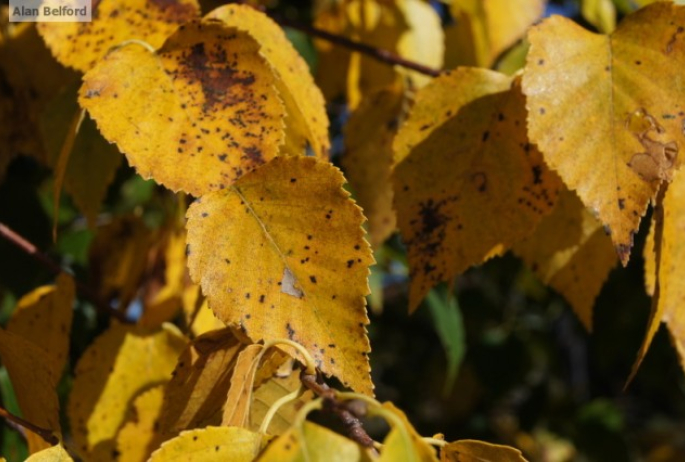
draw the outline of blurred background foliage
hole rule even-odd
[[[377,396],[381,401],[390,400],[402,409],[423,436],[443,432],[448,440],[474,438],[514,445],[534,461],[621,461],[626,460],[685,461],[685,381],[675,353],[664,330],[658,334],[634,381],[623,390],[645,330],[651,302],[644,289],[641,254],[649,220],[645,218],[628,268],[615,267],[599,295],[594,308],[594,332],[587,333],[563,298],[539,282],[535,275],[510,253],[470,270],[456,280],[453,288],[441,287],[431,292],[421,309],[411,316],[407,311],[407,264],[401,240],[396,234],[375,252],[378,263],[371,276],[370,316],[371,360]],[[0,219],[71,270],[83,281],[89,281],[89,248],[96,234],[66,193],[60,197],[58,216],[53,216],[53,177],[51,171],[30,157],[16,157],[9,166],[0,188]],[[97,220],[96,229],[119,216],[135,215],[150,229],[160,228],[173,213],[178,197],[151,181],[144,181],[124,162],[109,188]],[[0,240],[0,323],[5,324],[17,300],[36,286],[52,282],[52,276],[37,266],[30,258]],[[544,14],[563,14],[592,29],[598,30],[644,3],[628,0],[601,2],[609,10],[601,17],[583,14],[587,1],[549,1]],[[109,323],[88,303],[80,299],[76,307],[70,356],[71,369],[87,346]],[[329,105],[334,162],[339,165],[346,149],[342,130],[350,113],[345,103],[339,99]],[[266,6],[289,19],[311,23],[313,6],[309,0],[275,0]],[[16,430],[4,425],[0,431],[0,452],[10,460],[23,460],[27,454],[22,438]],[[289,28],[286,33],[315,72],[317,67],[317,53],[310,36]],[[522,66],[526,50],[517,44],[493,66],[514,70]],[[0,367],[0,392],[4,406],[10,411],[20,414],[5,369]],[[445,24],[453,20],[445,4],[432,2]],[[63,401],[69,393],[71,375],[66,373],[59,390]],[[221,2],[206,0],[202,11],[208,11]],[[51,239],[52,220],[57,220],[57,241]]]

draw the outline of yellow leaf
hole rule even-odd
[[[277,350],[270,350],[263,354],[264,347],[260,345],[248,345],[239,354],[232,374],[230,387],[225,402],[221,426],[237,426],[250,429],[251,424],[253,397],[253,390],[269,380],[277,373],[279,369],[289,358]]]
[[[0,328],[0,357],[9,375],[23,418],[37,426],[51,431],[56,435],[60,434],[59,411],[59,404],[56,389],[56,384],[58,380],[54,375],[52,368],[46,360],[46,353],[42,348],[18,335]],[[49,447],[50,444],[26,429],[30,453],[36,452]]]
[[[262,423],[267,412],[276,401],[284,396],[289,394],[300,388],[301,383],[299,370],[295,370],[288,376],[282,377],[277,374],[261,385],[254,390],[250,416],[250,424],[248,428],[253,431],[257,431]],[[299,409],[307,402],[311,400],[313,395],[311,391],[307,391],[299,398],[280,407],[270,423],[268,430],[268,434],[273,435],[279,435],[287,431],[293,423]]]
[[[56,388],[65,366],[68,356],[75,290],[74,283],[70,275],[61,273],[56,280],[56,285],[40,287],[20,299],[7,325],[7,330],[32,342],[43,349],[44,360],[51,370],[51,374],[55,380],[51,387]]]
[[[194,0],[102,0],[93,4],[92,21],[84,23],[70,22],[59,23],[55,22],[43,22],[38,24],[38,30],[55,57],[62,64],[84,72],[88,70],[113,47],[127,40],[142,40],[157,48],[161,46],[165,39],[175,31],[178,26],[197,17],[200,10],[198,2]]]
[[[672,73],[664,70],[682,68],[685,64],[685,50],[678,32],[685,24],[685,8],[666,2],[658,2],[626,17],[611,36],[597,35],[583,29],[572,21],[561,17],[552,17],[530,31],[529,38],[531,46],[523,79],[523,87],[529,112],[528,127],[531,141],[537,144],[550,167],[557,171],[569,188],[576,191],[583,202],[611,232],[611,238],[623,264],[627,263],[633,243],[633,237],[650,201],[662,181],[669,181],[677,163],[678,145],[683,142],[681,118],[684,113],[678,102],[685,91],[685,81],[674,79]]]
[[[531,232],[543,216],[552,210],[560,188],[559,179],[548,170],[535,146],[529,143],[525,133],[525,107],[518,80],[485,69],[463,68],[441,76],[420,92],[405,124],[401,127],[394,144],[396,165],[393,174],[393,182],[398,222],[407,249],[411,272],[409,310],[415,310],[429,290],[441,281],[448,281],[468,268],[498,254]]]
[[[527,462],[520,451],[509,446],[498,445],[476,440],[460,440],[448,444],[441,449],[441,461],[446,462]]]
[[[317,156],[323,159],[328,158],[329,143],[328,126],[328,119],[325,109],[325,102],[320,90],[316,86],[307,65],[288,39],[280,26],[263,13],[247,5],[230,4],[221,7],[209,13],[206,18],[218,19],[228,26],[248,32],[260,45],[260,53],[271,66],[276,75],[275,84],[284,103],[287,112],[286,129],[287,142],[290,147],[286,148],[286,152],[301,153],[309,144]]]
[[[393,156],[392,143],[398,127],[405,97],[399,88],[393,87],[375,93],[364,100],[351,116],[345,126],[345,143],[346,151],[342,161],[342,165],[368,220],[369,238],[372,248],[378,248],[392,233],[396,227],[396,216],[392,208],[393,194],[390,178]]]
[[[42,450],[31,455],[25,462],[73,462],[73,460],[62,445],[57,445],[52,447]]]
[[[439,17],[433,8],[420,0],[401,0],[394,2],[367,0],[350,0],[340,6],[333,2],[329,8],[320,10],[317,15],[316,25],[323,29],[371,46],[398,54],[404,58],[437,69],[442,68],[443,36]],[[411,71],[398,70],[371,57],[357,53],[350,53],[316,40],[315,44],[319,50],[319,69],[317,78],[329,99],[336,97],[340,91],[346,90],[349,105],[353,110],[366,95],[379,91],[396,81],[398,75],[404,74],[410,78],[415,87],[420,88],[430,81],[430,77]]]
[[[210,332],[200,336],[187,346],[179,358],[171,379],[167,385],[160,420],[160,433],[166,438],[175,435],[180,431],[210,425],[218,425],[221,421],[222,411],[226,398],[237,357],[244,347],[228,327],[221,330]]]
[[[183,313],[185,321],[195,336],[199,336],[205,333],[225,327],[225,324],[217,318],[209,307],[206,298],[201,297],[201,290],[199,286],[192,285],[185,290],[183,296]]]
[[[234,426],[246,428],[248,426],[252,397],[253,385],[256,373],[259,365],[257,360],[264,348],[262,345],[249,345],[239,353],[237,359],[233,372],[221,423],[222,426]]]
[[[481,67],[490,67],[498,56],[522,37],[529,26],[542,16],[546,2],[542,0],[526,0],[513,2],[509,0],[453,0],[450,4],[450,9],[452,16],[455,20],[455,24],[445,29],[445,67],[451,68],[461,65],[473,65]]]
[[[152,245],[153,233],[148,229],[140,218],[133,216],[125,216],[118,218],[104,226],[100,227],[90,247],[89,264],[91,271],[92,286],[97,287],[101,297],[105,300],[116,299],[120,307],[125,308],[135,297],[146,263],[147,259],[140,257],[146,255]]]
[[[406,19],[409,31],[400,36],[397,46],[398,54],[407,59],[438,70],[443,67],[444,45],[444,34],[440,18],[436,11],[429,3],[419,0],[404,0],[398,2],[398,7]],[[397,70],[411,78],[413,88],[422,88],[431,81],[432,77],[413,71],[408,71],[402,67]]]
[[[292,427],[269,445],[266,450],[259,458],[259,462],[350,462],[366,460],[362,448],[352,441],[326,428],[305,420],[303,424]]]
[[[118,460],[129,462],[142,462],[147,461],[151,453],[160,446],[162,439],[157,427],[164,395],[164,385],[159,385],[140,394],[133,402],[133,416],[121,427],[116,438],[116,445],[119,455]]]
[[[643,256],[645,263],[644,269],[645,287],[646,291],[649,296],[653,296],[654,294],[656,283],[656,270],[655,235],[656,225],[654,219],[652,219],[650,225],[649,232],[644,243]]]
[[[667,188],[660,208],[663,212],[663,218],[660,217],[660,210],[655,210],[655,219],[650,234],[653,238],[646,241],[646,252],[658,246],[655,251],[649,253],[645,269],[656,275],[656,283],[653,287],[652,309],[645,338],[641,347],[631,377],[635,373],[662,321],[666,324],[680,359],[681,366],[685,371],[685,285],[682,280],[685,275],[685,249],[681,243],[682,231],[685,224],[685,175],[681,172],[675,176],[674,180]],[[659,230],[659,222],[662,218],[662,228]],[[651,278],[647,277],[648,287]]]
[[[206,194],[188,209],[188,262],[191,278],[201,285],[212,309],[225,323],[238,327],[254,341],[288,338],[301,344],[311,353],[320,369],[358,391],[370,394],[372,390],[368,361],[369,345],[365,327],[368,323],[364,297],[368,291],[367,278],[373,258],[361,228],[363,216],[342,186],[344,179],[341,173],[329,164],[306,157],[279,157],[243,178],[229,189]]]
[[[611,269],[615,266],[617,259],[610,241],[599,222],[587,211],[574,192],[564,190],[560,195],[557,205],[550,215],[544,217],[532,235],[515,245],[513,250],[528,264],[544,283],[551,286],[566,298],[585,327],[592,331],[592,309],[596,298]]]
[[[144,297],[144,308],[143,313],[137,323],[151,327],[158,326],[165,322],[171,321],[181,308],[183,295],[186,288],[187,270],[185,250],[186,246],[186,235],[185,228],[179,227],[170,230],[164,234],[159,247],[160,256],[158,264],[162,265],[163,271],[161,278],[163,286],[155,292],[153,286],[153,294],[146,293]]]
[[[48,154],[48,163],[55,171],[55,194],[58,199],[62,184],[73,199],[75,204],[87,219],[90,227],[94,229],[98,211],[110,184],[113,180],[117,169],[121,163],[122,157],[116,147],[107,142],[98,131],[93,121],[89,117],[85,118],[73,140],[73,145],[66,154],[66,160],[60,157],[62,147],[71,128],[69,123],[80,110],[76,101],[76,87],[72,86],[57,97],[48,105],[41,118],[41,130]]]
[[[240,428],[232,427],[208,427],[200,429],[185,431],[179,436],[163,444],[161,448],[154,452],[148,462],[172,462],[176,461],[191,462],[252,462],[255,457],[268,440],[266,436]]]
[[[437,460],[434,449],[420,438],[421,437],[412,426],[404,413],[389,402],[384,402],[383,408],[396,417],[396,422],[390,421],[391,425],[391,431],[385,439],[383,445],[379,462],[437,462]]]
[[[610,33],[615,29],[616,23],[616,8],[612,0],[582,0],[581,5],[581,13],[584,19],[597,28],[601,33]]]
[[[175,191],[182,190],[196,196],[226,187],[242,175],[274,157],[284,139],[283,121],[285,110],[275,87],[276,79],[269,64],[259,54],[259,45],[249,34],[224,25],[219,21],[207,19],[186,24],[170,37],[158,52],[154,53],[138,44],[131,44],[111,52],[84,76],[79,101],[95,120],[101,132],[108,141],[115,142],[131,163],[144,178],[151,178]]]
[[[67,412],[76,449],[81,457],[87,460],[105,461],[115,459],[116,435],[124,422],[129,405],[141,391],[166,382],[171,378],[171,373],[178,357],[186,345],[186,340],[173,325],[165,324],[162,329],[155,330],[114,324],[90,345],[77,364]]]

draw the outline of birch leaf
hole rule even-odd
[[[150,455],[161,443],[162,439],[158,429],[160,412],[162,405],[164,393],[164,385],[159,385],[142,393],[136,397],[132,404],[132,414],[120,429],[116,438],[116,445],[120,460],[130,462],[146,462]]]
[[[531,236],[514,245],[514,253],[520,256],[545,284],[549,285],[562,294],[573,308],[576,314],[588,331],[592,331],[592,316],[594,302],[617,259],[610,240],[606,235],[601,224],[585,208],[575,193],[565,190],[560,195],[558,203],[552,213],[543,219]]]
[[[186,24],[170,37],[158,52],[154,53],[137,44],[131,44],[111,52],[84,76],[79,102],[90,113],[104,137],[117,145],[144,179],[151,178],[175,191],[181,190],[197,196],[226,187],[242,175],[274,157],[284,140],[283,119],[286,113],[275,86],[275,77],[270,66],[259,54],[259,45],[249,34],[224,25],[220,21],[207,19]]]
[[[396,416],[397,422],[391,422],[391,430],[384,441],[379,462],[437,462],[435,451],[432,447],[422,440],[420,436],[409,422],[405,414],[389,402],[384,402],[382,408]]]
[[[226,25],[246,32],[260,44],[260,53],[272,67],[276,77],[275,84],[284,103],[287,114],[286,129],[286,152],[301,153],[310,145],[316,156],[326,160],[330,145],[328,131],[328,119],[325,109],[325,102],[320,90],[316,86],[306,63],[293,46],[281,27],[266,15],[247,5],[229,4],[210,12],[206,17],[220,20]]]
[[[177,437],[163,444],[161,448],[154,452],[148,462],[227,462],[252,462],[261,449],[269,441],[267,436],[236,427],[208,427],[184,432]]]
[[[67,412],[73,436],[75,448],[83,459],[103,461],[116,459],[116,436],[125,419],[129,405],[140,392],[168,381],[178,356],[184,348],[186,341],[174,326],[167,324],[161,329],[154,330],[115,324],[91,344],[77,364]]]
[[[240,329],[254,341],[288,338],[301,344],[311,353],[321,370],[357,390],[368,394],[372,389],[368,361],[369,345],[365,327],[368,323],[364,297],[368,292],[368,267],[374,260],[363,236],[361,211],[342,188],[344,178],[338,170],[313,158],[297,157],[278,157],[260,169],[242,178],[231,188],[205,195],[188,209],[188,261],[191,278],[201,285],[212,309],[221,320]]]
[[[404,100],[404,95],[398,88],[392,87],[367,97],[353,113],[345,126],[345,141],[346,151],[342,161],[346,174],[368,221],[369,239],[373,248],[377,248],[392,234],[396,227],[396,216],[392,207],[393,193],[390,177],[393,157],[392,143],[397,130]]]
[[[352,462],[366,460],[362,449],[354,442],[326,428],[305,420],[301,425],[296,425],[272,442],[258,460],[260,462]]]
[[[0,328],[0,357],[9,375],[23,418],[28,421],[57,435],[60,433],[59,404],[56,388],[58,378],[53,375],[53,368],[45,359],[45,352],[42,348],[18,335]],[[27,438],[29,445],[29,451],[33,453],[51,446],[40,437],[27,430]]]
[[[39,346],[44,352],[44,360],[51,369],[55,382],[52,388],[56,388],[65,366],[68,357],[70,336],[73,313],[73,305],[75,297],[75,289],[73,279],[69,275],[62,273],[57,277],[55,285],[40,287],[20,299],[7,325],[8,331],[21,336]]]
[[[441,462],[527,462],[520,451],[509,446],[498,445],[476,440],[461,440],[447,444],[441,450]]]
[[[668,187],[661,205],[663,212],[662,230],[658,229],[660,211],[655,211],[656,218],[650,231],[650,237],[645,244],[646,265],[644,269],[654,275],[647,278],[647,286],[652,292],[652,309],[645,338],[641,347],[633,370],[634,374],[651,343],[662,322],[666,324],[679,357],[681,366],[685,371],[685,286],[682,281],[685,274],[685,250],[681,242],[682,231],[685,224],[685,175],[679,173]]]
[[[685,26],[685,8],[668,2],[658,2],[626,17],[610,36],[593,34],[565,18],[554,16],[532,29],[529,35],[531,46],[523,79],[523,90],[527,97],[529,136],[543,153],[548,164],[610,231],[613,243],[623,264],[627,264],[633,244],[633,237],[650,201],[663,181],[670,181],[679,162],[678,151],[684,140],[681,120],[685,115],[685,82],[666,70],[685,67],[685,48],[681,32]]]
[[[73,462],[73,460],[61,444],[40,451],[33,454],[28,458],[27,458],[25,462]]]
[[[409,302],[410,310],[414,310],[432,287],[443,281],[447,282],[473,265],[479,264],[532,232],[541,218],[552,210],[561,186],[557,177],[546,168],[541,155],[525,136],[525,103],[517,80],[488,70],[463,68],[440,77],[420,92],[407,120],[400,130],[394,142],[396,164],[393,174],[393,182],[398,222],[407,250],[411,274]]]
[[[490,67],[498,56],[517,41],[524,36],[526,29],[543,15],[545,4],[545,0],[521,0],[514,2],[507,0],[455,0],[450,3],[450,12],[456,23],[445,30],[445,66],[450,69],[460,65]]]
[[[43,22],[38,24],[38,30],[55,57],[62,64],[84,72],[88,70],[113,47],[127,40],[140,40],[148,43],[155,48],[160,47],[166,38],[174,32],[178,26],[199,16],[200,7],[196,0],[102,0],[92,3],[92,22]]]
[[[90,227],[94,229],[97,216],[108,189],[122,160],[122,156],[117,149],[106,141],[98,131],[92,119],[86,116],[78,132],[73,140],[72,148],[66,153],[67,159],[62,160],[60,156],[63,145],[69,134],[72,119],[80,110],[76,101],[75,87],[70,87],[68,91],[63,92],[49,104],[41,119],[41,130],[48,154],[48,163],[55,172],[55,195],[59,195],[62,184],[72,198],[77,207],[86,217]]]
[[[160,420],[160,433],[166,438],[176,435],[181,431],[209,425],[219,425],[230,382],[239,353],[244,349],[244,345],[236,337],[229,328],[210,332],[196,338],[192,343],[187,346],[179,358],[166,389]]]

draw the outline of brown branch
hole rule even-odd
[[[361,421],[353,410],[351,401],[340,401],[336,398],[335,393],[332,389],[315,375],[309,375],[303,370],[300,376],[301,382],[308,388],[324,400],[324,410],[332,413],[338,417],[344,426],[349,438],[358,443],[364,447],[374,449],[374,441],[366,432]]]
[[[52,431],[40,427],[12,414],[1,406],[0,409],[0,416],[7,420],[11,424],[15,424],[28,430],[36,434],[48,443],[52,445],[55,445],[59,443],[59,438],[54,435]]]
[[[285,18],[276,13],[267,11],[262,7],[251,5],[242,0],[237,0],[233,3],[245,4],[259,10],[266,14],[279,25],[289,27],[300,31],[308,35],[327,41],[331,43],[366,55],[386,64],[393,65],[397,65],[432,77],[436,77],[440,75],[442,71],[437,69],[426,66],[414,61],[408,60],[391,51],[379,48],[332,33],[298,21]]]
[[[37,247],[25,238],[0,221],[0,236],[16,248],[30,256],[53,274],[57,275],[61,273],[67,273],[64,269],[46,255],[37,249]],[[132,323],[126,317],[124,313],[109,306],[106,302],[102,300],[98,294],[89,287],[74,278],[76,288],[82,296],[90,301],[99,312],[111,316],[124,323]]]

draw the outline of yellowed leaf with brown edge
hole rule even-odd
[[[107,142],[98,131],[92,119],[85,117],[77,133],[70,133],[74,128],[72,122],[77,119],[80,112],[76,99],[77,86],[71,86],[51,101],[41,116],[41,132],[48,155],[48,165],[53,168],[55,179],[55,195],[58,202],[62,186],[72,198],[74,203],[86,218],[90,227],[94,228],[99,210],[109,187],[122,160],[122,156],[115,146]],[[71,134],[73,143],[66,153],[62,148]],[[62,154],[67,155],[63,160]]]
[[[294,370],[289,375],[282,377],[276,374],[255,389],[253,393],[253,397],[248,428],[253,431],[258,431],[268,411],[277,400],[299,389],[302,383],[300,379],[300,370]],[[303,405],[312,399],[313,395],[312,391],[307,391],[299,398],[280,407],[272,419],[266,432],[271,435],[280,435],[285,432],[293,425],[297,413]]]
[[[501,54],[523,37],[529,26],[542,16],[546,2],[542,0],[526,0],[514,2],[507,0],[455,0],[450,3],[450,13],[455,20],[454,24],[445,28],[445,67],[452,68],[462,65],[485,67],[490,67]]]
[[[532,232],[542,217],[552,210],[561,186],[558,177],[548,170],[540,154],[525,136],[525,101],[520,89],[519,80],[485,69],[462,68],[445,74],[418,93],[416,102],[394,142],[396,164],[392,176],[399,227],[407,250],[411,275],[409,307],[412,312],[432,287],[443,281],[447,282],[470,267],[498,254]]]
[[[83,459],[101,461],[116,460],[116,439],[121,426],[125,423],[127,411],[136,397],[145,390],[168,382],[179,355],[186,346],[186,340],[175,326],[167,324],[158,329],[114,324],[88,347],[77,364],[67,411],[74,443],[74,448]]]
[[[135,398],[129,411],[130,415],[119,431],[116,438],[116,449],[119,455],[118,460],[130,462],[143,462],[147,461],[152,452],[160,446],[163,440],[158,430],[158,423],[164,395],[164,385],[159,385],[143,392]]]
[[[436,452],[429,444],[425,442],[412,426],[403,412],[397,408],[390,402],[385,402],[382,406],[385,411],[395,415],[395,420],[386,419],[391,426],[391,430],[384,440],[379,462],[437,462]]]
[[[482,441],[474,440],[461,440],[447,444],[441,448],[441,462],[526,462],[526,460],[518,449],[509,446],[493,444]]]
[[[344,179],[340,171],[329,164],[310,157],[278,157],[259,169],[243,177],[230,188],[205,195],[190,206],[188,213],[188,262],[191,278],[200,285],[216,315],[226,323],[238,327],[254,342],[287,338],[304,346],[324,373],[338,377],[345,385],[365,394],[373,393],[368,361],[369,345],[365,327],[368,323],[364,297],[368,292],[367,278],[373,259],[362,228],[363,215],[342,187]]]
[[[54,435],[60,436],[59,404],[56,388],[58,378],[54,377],[53,369],[46,359],[45,350],[32,342],[19,335],[0,328],[0,358],[7,371],[14,390],[22,416],[25,420],[44,429],[52,431]],[[27,441],[30,454],[52,446],[41,437],[26,429]]]
[[[402,89],[398,87],[391,87],[371,95],[363,100],[359,107],[352,114],[344,127],[346,151],[342,159],[342,166],[368,221],[369,239],[373,249],[378,248],[392,234],[396,227],[396,216],[392,207],[393,193],[390,177],[393,160],[393,140],[397,131],[405,100]]]
[[[523,90],[527,97],[529,136],[543,153],[547,164],[558,173],[569,188],[576,191],[583,202],[608,229],[622,264],[627,264],[633,244],[633,237],[650,201],[663,181],[669,181],[678,165],[678,149],[684,140],[681,123],[685,108],[682,96],[685,92],[685,83],[663,70],[685,67],[685,46],[679,31],[685,26],[685,8],[666,2],[658,2],[624,18],[616,30],[608,36],[591,33],[570,20],[555,15],[533,28],[529,35],[531,46],[523,79]]]
[[[367,460],[363,450],[358,444],[326,428],[305,420],[303,423],[295,425],[272,442],[257,460],[261,462],[350,462]]]
[[[179,436],[166,442],[157,450],[152,455],[148,462],[240,462],[251,462],[268,441],[270,437],[237,427],[209,427],[182,432]]]
[[[241,176],[276,156],[284,139],[284,119],[286,112],[276,88],[276,78],[271,67],[259,53],[259,45],[248,33],[226,26],[217,20],[206,19],[185,24],[155,53],[138,44],[129,44],[110,53],[85,75],[78,102],[90,113],[104,137],[117,145],[141,176],[152,179],[175,191],[181,190],[196,196],[227,187]]]
[[[146,42],[154,48],[159,48],[169,36],[181,25],[198,17],[200,13],[199,3],[195,0],[100,0],[93,3],[92,22],[42,22],[38,24],[38,30],[56,59],[64,65],[86,73],[112,48],[129,40],[138,40]]]
[[[43,349],[45,362],[51,369],[55,381],[53,388],[57,386],[68,357],[71,326],[73,314],[73,305],[75,297],[75,289],[72,277],[63,273],[57,276],[55,285],[39,287],[23,297],[18,302],[7,325],[7,331],[21,336]]]
[[[60,444],[40,451],[32,454],[31,456],[27,458],[25,462],[73,462],[73,459],[66,450],[61,444]]]
[[[666,324],[679,357],[681,366],[685,371],[685,285],[682,280],[685,275],[685,265],[683,264],[685,253],[681,243],[682,231],[685,224],[685,175],[680,172],[675,175],[674,181],[668,185],[661,204],[654,212],[653,234],[653,241],[648,240],[645,245],[655,250],[647,261],[646,269],[653,268],[656,283],[653,287],[652,309],[646,334],[631,375],[631,379],[641,362],[662,322]]]
[[[610,271],[617,264],[617,258],[610,239],[605,233],[601,224],[583,205],[574,192],[565,189],[560,195],[556,206],[550,215],[544,217],[533,233],[522,241],[515,244],[513,248],[514,253],[520,256],[542,281],[552,287],[564,296],[587,330],[592,332],[592,318],[594,302],[608,276]]]
[[[146,265],[146,258],[140,258],[147,254],[151,247],[155,236],[153,232],[147,228],[141,218],[130,215],[115,218],[112,222],[100,227],[89,249],[89,262],[91,285],[97,289],[101,297],[105,300],[116,299],[119,307],[126,308],[135,297]]]
[[[328,131],[329,122],[322,93],[315,84],[307,64],[294,47],[280,26],[265,14],[248,5],[228,4],[214,10],[205,17],[220,20],[226,25],[246,32],[260,44],[259,52],[272,67],[276,76],[275,84],[287,112],[286,123],[286,145],[285,152],[303,153],[309,145],[316,156],[327,160],[330,146]]]
[[[206,333],[198,337],[186,347],[178,359],[170,381],[166,386],[163,405],[159,422],[160,426],[159,431],[166,439],[177,434],[181,431],[209,425],[219,425],[238,354],[246,347],[233,333],[229,327],[224,329]]]
[[[160,243],[159,250],[160,254],[156,263],[163,268],[159,276],[162,280],[158,282],[161,288],[151,283],[152,287],[143,297],[144,309],[138,321],[139,324],[151,327],[158,326],[165,322],[170,322],[182,308],[183,300],[182,300],[188,281],[185,250],[186,246],[186,233],[184,227],[174,227],[164,233]]]
[[[214,313],[209,307],[208,303],[205,297],[201,296],[201,288],[196,285],[192,285],[185,290],[183,296],[183,316],[186,323],[190,328],[191,332],[196,336],[215,330],[224,328],[225,324],[216,317]]]

